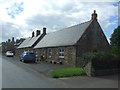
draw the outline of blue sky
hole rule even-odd
[[[119,0],[118,7],[118,25],[120,25],[120,2]]]
[[[117,28],[118,24],[118,1],[116,0],[106,0],[110,2],[107,2],[100,0],[97,2],[94,0],[93,1],[93,2],[84,1],[80,0],[1,0],[0,3],[0,12],[2,13],[0,16],[0,20],[3,31],[2,36],[2,41],[6,41],[8,38],[12,38],[13,36],[17,39],[23,37],[21,38],[31,37],[31,33],[37,29],[38,29],[42,30],[43,26],[47,28],[47,32],[51,32],[63,29],[64,28],[74,25],[87,21],[88,21],[91,19],[91,15],[95,9],[98,15],[98,20],[108,40],[113,32],[114,29]]]
[[[19,15],[22,11],[23,13],[24,7],[23,8],[24,3],[22,2],[18,3],[16,2],[11,5],[11,6],[6,8],[8,12],[8,14],[10,17],[14,19],[16,16],[17,15]]]

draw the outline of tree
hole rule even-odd
[[[114,31],[112,35],[111,34],[110,42],[112,46],[116,46],[119,50],[120,52],[120,26],[118,26]]]
[[[120,56],[120,26],[118,26],[114,31],[112,35],[111,36],[110,41],[112,48],[111,49],[111,53],[116,55],[119,56]]]

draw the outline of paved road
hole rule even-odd
[[[44,76],[44,74],[39,73],[36,71],[31,69],[21,62],[18,62],[21,64],[14,63],[14,65],[11,61],[7,61],[10,60],[12,60],[12,58],[9,58],[11,59],[7,58],[8,59],[8,60],[5,59],[3,57],[2,64],[3,68],[1,69],[3,70],[2,73],[2,87],[5,88],[55,88],[59,87],[60,88],[65,87],[69,87],[62,81],[60,81],[56,79],[54,79]]]
[[[118,77],[117,75],[103,76],[99,77],[95,77],[81,76],[69,78],[55,79],[48,76],[47,77],[47,72],[54,69],[59,68],[63,68],[66,66],[56,65],[50,64],[42,62],[38,63],[23,63],[18,60],[18,58],[14,57],[15,58],[4,57],[3,55],[2,62],[2,87],[5,88],[118,88]]]

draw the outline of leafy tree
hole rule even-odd
[[[118,26],[114,31],[112,35],[111,34],[110,42],[113,48],[114,45],[115,46],[119,49],[120,52],[120,26]]]

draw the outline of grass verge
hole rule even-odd
[[[48,75],[49,75],[54,78],[59,78],[68,77],[77,76],[86,75],[86,74],[82,68],[62,68],[64,69],[60,69],[54,70],[48,73]]]

